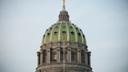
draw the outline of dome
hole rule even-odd
[[[50,28],[46,30],[45,34],[44,34],[42,43],[45,44],[53,42],[77,42],[82,44],[86,44],[85,37],[81,29],[80,29],[75,25],[68,21],[58,21],[57,23],[53,24]]]
[[[38,67],[36,68],[36,72],[61,72],[65,71],[66,72],[92,72],[92,70],[90,61],[90,57],[91,55],[89,50],[88,52],[88,46],[87,46],[85,37],[81,29],[79,28],[69,20],[69,16],[67,11],[65,10],[65,6],[63,3],[63,8],[60,12],[58,21],[55,23],[45,31],[40,48],[41,49],[37,52],[38,60]],[[63,0],[64,3],[65,0]]]
[[[70,22],[68,12],[66,10],[62,10],[61,12],[60,10],[59,19],[57,22],[58,23],[53,24],[51,27],[46,30],[44,35],[43,36],[42,42],[42,46],[48,45],[48,49],[50,45],[54,46],[51,44],[56,44],[57,47],[59,43],[62,43],[67,45],[67,43],[70,43],[70,46],[72,42],[72,46],[74,46],[78,44],[78,45],[86,47],[87,46],[86,44],[86,40],[84,35],[81,29],[77,27],[77,26]]]

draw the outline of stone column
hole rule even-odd
[[[57,63],[60,63],[60,48],[58,48],[57,51]]]
[[[43,52],[41,50],[40,61],[41,66],[43,63]]]
[[[81,51],[79,49],[77,52],[77,63],[80,64],[81,64]]]
[[[48,65],[49,63],[50,65],[50,49],[47,49],[47,61],[46,59]]]
[[[67,53],[67,57],[68,61],[66,62],[71,63],[71,49],[69,48]]]

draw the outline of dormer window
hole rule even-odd
[[[78,29],[77,26],[76,29]]]
[[[80,32],[79,34],[78,32],[78,36],[81,36]]]
[[[51,33],[47,33],[48,37],[50,34]]]
[[[72,35],[74,35],[74,32],[71,32]]]
[[[54,34],[57,34],[59,32],[54,32]]]

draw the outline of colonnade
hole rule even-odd
[[[38,60],[38,66],[41,65],[45,64],[60,63],[64,63],[79,64],[86,65],[90,65],[90,52],[89,52],[85,50],[76,50],[69,48],[58,48],[54,49],[55,54],[53,56],[52,51],[49,47],[49,49],[39,50],[41,51],[37,52]],[[55,57],[57,58],[54,58],[54,61],[52,61],[52,58]]]

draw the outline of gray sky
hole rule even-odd
[[[128,72],[128,41],[128,0],[76,0],[67,0],[67,3],[66,8],[68,11],[70,16],[70,20],[74,23],[80,28],[82,29],[86,37],[88,46],[90,51],[92,52],[91,60],[92,64],[93,71],[96,72]],[[58,20],[59,10],[60,12],[61,8],[60,0],[0,0],[0,72],[34,72],[36,67],[36,53],[40,46],[41,42],[42,36],[47,28],[48,28]]]

